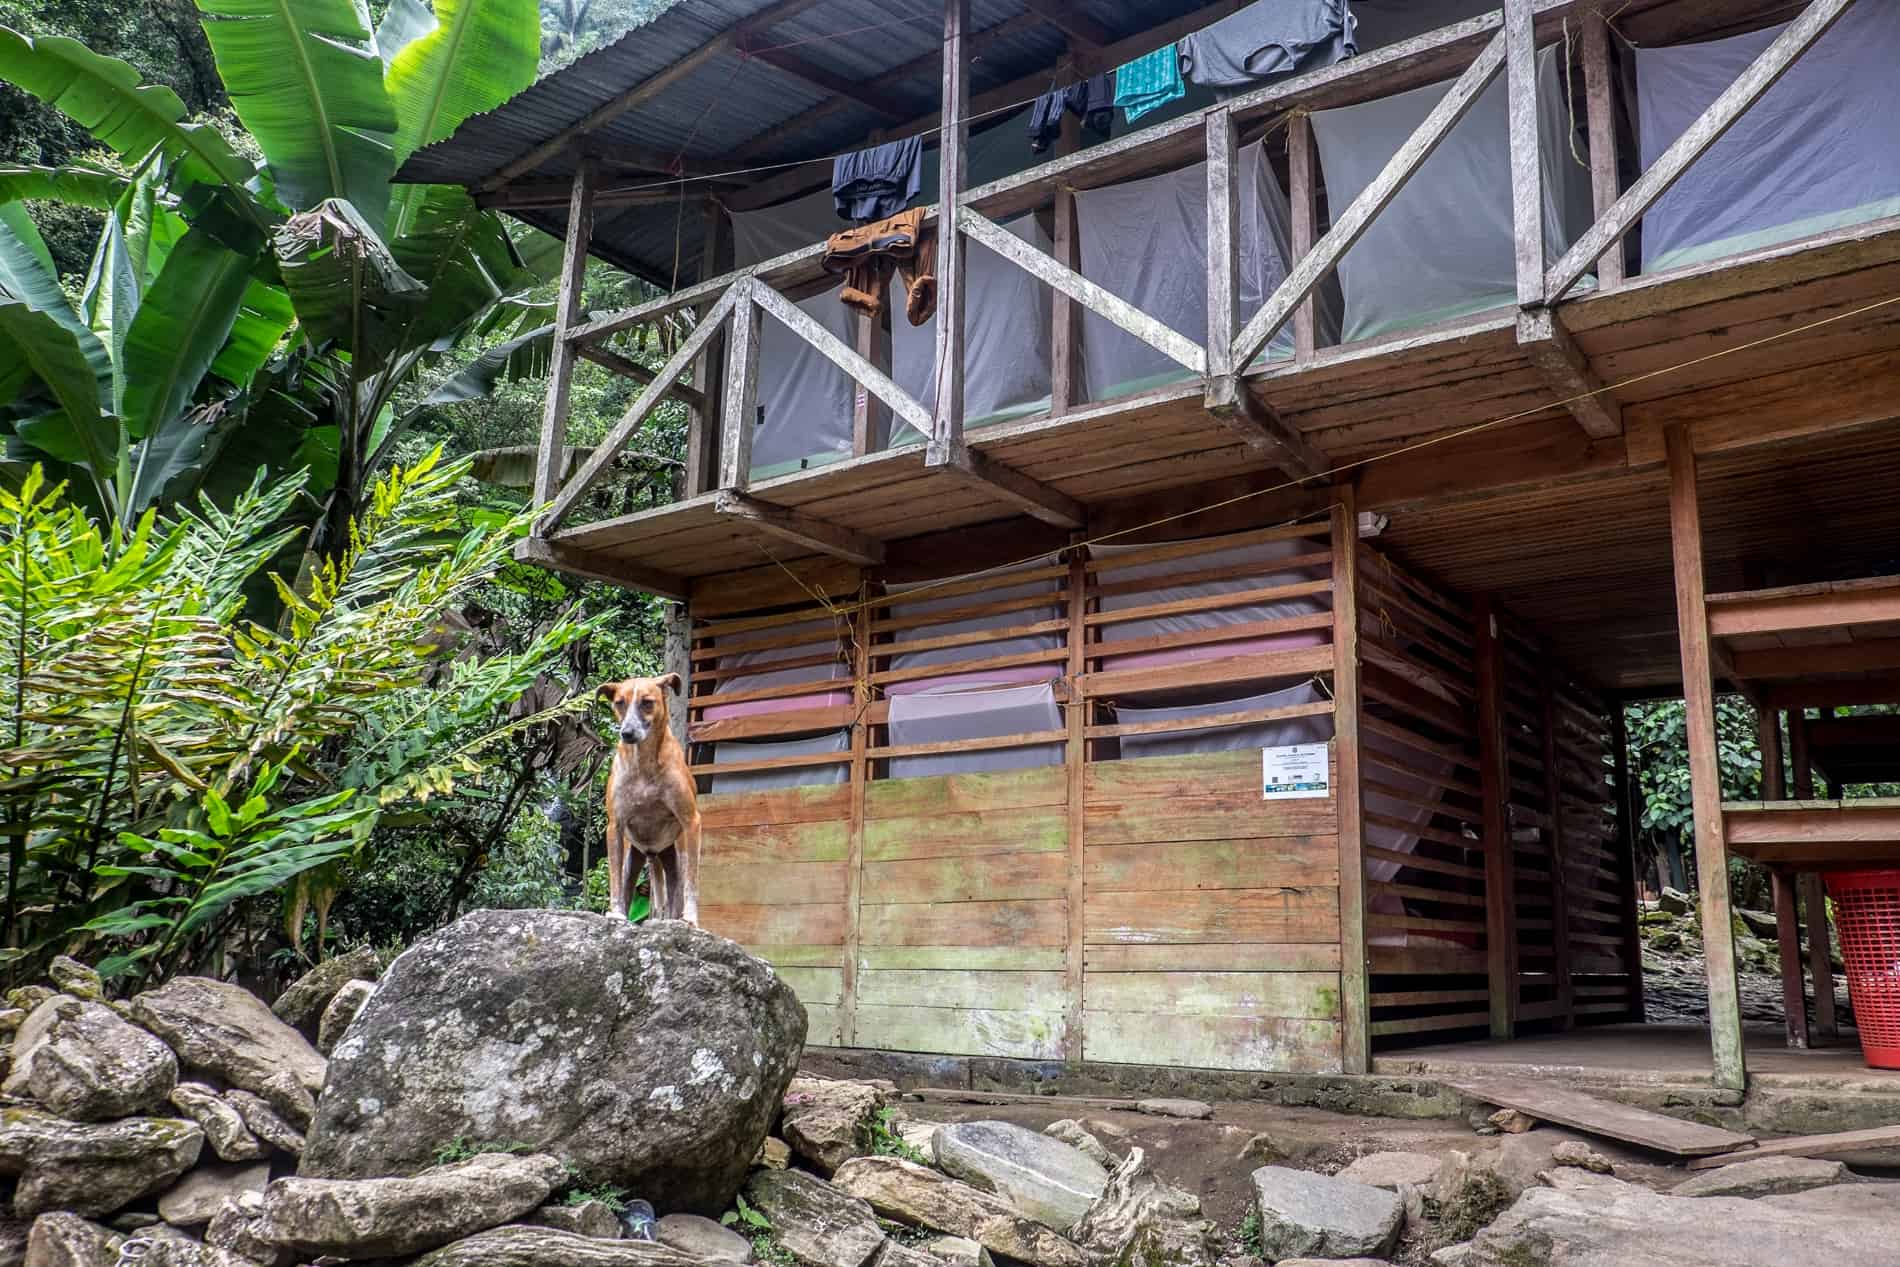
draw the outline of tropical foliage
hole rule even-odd
[[[288,892],[292,928],[334,895],[335,879],[382,818],[455,793],[459,782],[482,774],[485,753],[575,715],[587,698],[554,690],[530,712],[518,705],[592,629],[588,622],[558,618],[511,652],[463,658],[444,621],[504,564],[526,516],[460,528],[457,488],[467,469],[429,459],[394,470],[372,489],[341,550],[298,590],[270,575],[285,616],[271,628],[244,618],[246,589],[288,541],[278,522],[303,485],[296,479],[250,489],[225,511],[210,501],[172,518],[148,510],[133,524],[102,526],[33,470],[17,492],[0,491],[0,641],[5,644],[3,794],[9,826],[4,936],[13,957],[39,961],[62,949],[112,949],[107,971],[161,974],[203,964],[260,927],[254,898]]]

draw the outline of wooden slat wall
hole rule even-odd
[[[1643,1020],[1641,949],[1636,926],[1637,876],[1614,780],[1612,708],[1600,695],[1566,680],[1555,688],[1554,734],[1563,832],[1574,1024],[1581,1025]]]

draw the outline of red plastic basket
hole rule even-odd
[[[1852,1005],[1866,1062],[1874,1068],[1900,1069],[1900,869],[1830,872],[1825,879],[1832,899]]]

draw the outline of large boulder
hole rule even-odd
[[[305,1256],[329,1255],[357,1259],[414,1254],[504,1224],[540,1206],[568,1174],[560,1161],[549,1155],[518,1156],[490,1153],[407,1177],[358,1180],[338,1180],[295,1177],[276,1180],[264,1192],[261,1238]]]
[[[322,1088],[326,1062],[297,1030],[276,1017],[261,1000],[240,986],[205,978],[178,977],[157,989],[136,995],[130,1002],[132,1020],[166,1041],[189,1071],[207,1073],[229,1085],[271,1098],[270,1079],[286,1072],[296,1084],[313,1094]]]
[[[822,1174],[831,1175],[844,1161],[864,1153],[863,1139],[866,1128],[876,1113],[887,1101],[882,1089],[862,1082],[799,1076],[792,1079],[783,1098],[780,1133],[793,1150]]]
[[[655,1231],[657,1240],[687,1254],[702,1264],[730,1263],[749,1264],[755,1257],[753,1246],[744,1236],[714,1220],[691,1214],[669,1214],[657,1219]]]
[[[1362,1155],[1339,1172],[1339,1178],[1394,1192],[1405,1186],[1424,1190],[1433,1187],[1443,1166],[1443,1160],[1433,1155],[1407,1152],[1385,1151]]]
[[[622,1186],[666,1210],[718,1215],[728,1207],[764,1137],[802,1052],[807,1020],[795,993],[764,964],[731,942],[676,920],[639,924],[575,911],[480,911],[419,942],[394,962],[336,1050],[299,1172],[314,1177],[357,1178],[411,1173],[427,1164],[440,1143],[458,1138],[523,1144],[569,1163],[584,1181]]]
[[[516,1225],[497,1228],[453,1243],[414,1260],[410,1267],[706,1267],[698,1260],[660,1242],[595,1239],[552,1228]]]
[[[380,974],[381,964],[375,948],[367,946],[324,960],[284,990],[270,1009],[280,1019],[314,1037],[317,1024],[325,1009],[343,986],[352,981],[374,982]]]
[[[178,1077],[177,1059],[163,1041],[129,1023],[104,1004],[59,994],[31,1013],[14,1042],[12,1069],[0,1090],[10,1096],[29,1098],[62,1117],[76,1121],[99,1121],[130,1116],[163,1106]]]
[[[762,1169],[752,1172],[744,1189],[745,1198],[770,1221],[774,1239],[803,1267],[864,1267],[877,1253],[886,1237],[868,1203],[801,1171]]]
[[[1727,1196],[1754,1197],[1795,1193],[1841,1183],[1851,1178],[1844,1164],[1837,1161],[1795,1157],[1771,1156],[1730,1164],[1699,1173],[1671,1189],[1672,1195],[1699,1197]]]
[[[1084,1258],[1076,1245],[1047,1227],[1018,1213],[1007,1201],[924,1166],[888,1155],[854,1158],[839,1168],[832,1181],[838,1188],[867,1202],[880,1216],[976,1241],[994,1254],[1016,1259],[1040,1267],[1081,1267]]]
[[[1825,1264],[1829,1267],[1891,1267],[1895,1260],[1895,1229],[1900,1226],[1900,1184],[1839,1185],[1797,1194],[1758,1198],[1690,1197],[1656,1194],[1634,1185],[1603,1181],[1565,1189],[1530,1188],[1493,1224],[1477,1233],[1462,1261],[1463,1267],[1790,1267],[1795,1264]]]
[[[196,1228],[209,1224],[226,1200],[238,1197],[245,1192],[262,1192],[270,1181],[269,1166],[263,1162],[201,1165],[191,1171],[177,1184],[159,1197],[158,1212],[165,1222],[177,1227]]]
[[[1398,1240],[1404,1213],[1403,1202],[1392,1192],[1333,1176],[1269,1165],[1253,1172],[1252,1177],[1261,1231],[1262,1250],[1269,1261],[1302,1257],[1344,1258],[1384,1256]]]
[[[375,982],[363,980],[352,980],[344,984],[326,1006],[321,1015],[317,1030],[316,1046],[319,1053],[327,1057],[332,1054],[347,1032],[348,1028],[375,990]]]
[[[204,1136],[197,1124],[177,1119],[129,1118],[107,1123],[79,1124],[32,1109],[12,1107],[0,1109],[0,1176],[18,1177],[13,1200],[14,1213],[21,1219],[52,1210],[63,1210],[89,1217],[112,1213],[136,1198],[165,1189],[198,1160]]]
[[[935,1161],[947,1173],[1005,1198],[1020,1212],[1056,1230],[1067,1233],[1083,1216],[1108,1185],[1109,1174],[1103,1167],[1069,1145],[1014,1124],[994,1121],[978,1121],[944,1126],[934,1134]]]
[[[25,1246],[24,1267],[116,1267],[120,1262],[120,1251],[125,1239],[121,1234],[70,1213],[50,1212],[39,1216],[34,1220]]]
[[[1110,1178],[1102,1194],[1073,1229],[1073,1237],[1090,1262],[1098,1266],[1161,1263],[1190,1267],[1204,1267],[1220,1260],[1222,1238],[1216,1224],[1202,1217],[1201,1203],[1195,1195],[1165,1183],[1150,1171],[1143,1148],[1132,1148]]]

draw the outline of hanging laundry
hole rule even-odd
[[[1032,106],[1028,127],[1032,152],[1043,153],[1060,134],[1064,110],[1083,118],[1083,125],[1104,139],[1109,136],[1112,121],[1113,89],[1109,74],[1105,71],[1088,79],[1042,95]]]
[[[859,224],[885,219],[904,209],[920,190],[922,141],[921,135],[834,158],[831,188],[838,216]]]
[[[1348,0],[1258,0],[1250,5],[1181,40],[1179,47],[1181,71],[1194,85],[1216,89],[1236,89],[1299,70],[1336,63],[1357,53],[1354,35],[1356,23]]]
[[[846,280],[839,299],[848,306],[874,317],[882,315],[893,267],[907,290],[907,317],[913,327],[925,324],[934,313],[936,302],[936,266],[937,234],[934,226],[924,226],[924,208],[913,208],[877,222],[832,234],[827,240],[823,265],[827,272],[842,274]]]
[[[1176,45],[1171,44],[1123,65],[1117,70],[1114,105],[1123,109],[1129,122],[1186,94],[1186,87],[1181,75]]]

